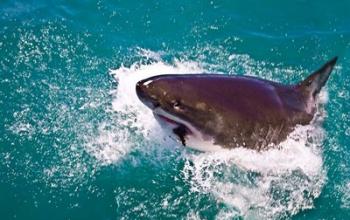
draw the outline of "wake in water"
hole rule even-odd
[[[274,149],[262,152],[258,152],[241,148],[210,153],[199,153],[189,150],[185,150],[180,159],[185,162],[182,171],[184,180],[190,185],[190,190],[194,193],[209,194],[218,203],[224,206],[216,217],[224,219],[241,216],[251,219],[258,218],[274,218],[293,215],[304,209],[313,208],[313,200],[318,197],[325,182],[325,172],[323,168],[322,153],[320,148],[324,134],[323,130],[319,124],[324,117],[320,112],[311,125],[297,127],[287,140],[280,144],[280,150]],[[178,142],[168,136],[160,127],[154,118],[152,112],[139,101],[135,92],[135,85],[138,80],[160,74],[197,73],[207,71],[196,62],[182,62],[178,61],[171,65],[165,63],[156,56],[156,61],[149,64],[135,64],[130,67],[122,67],[110,71],[111,75],[117,80],[118,85],[116,90],[112,92],[114,98],[112,109],[120,115],[117,123],[130,128],[120,133],[106,132],[101,124],[100,137],[86,149],[99,160],[106,164],[114,163],[134,149],[137,141],[150,145],[142,150],[147,151],[156,151],[160,147],[170,151],[175,147],[182,147]],[[195,216],[196,210],[190,210],[188,217]],[[147,53],[148,57],[154,53]],[[325,97],[325,92],[321,96]]]

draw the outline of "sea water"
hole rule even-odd
[[[349,102],[350,92],[350,1],[292,1],[135,1],[0,1],[0,219],[287,219],[350,219],[350,106]],[[185,148],[160,127],[150,110],[139,101],[135,92],[135,84],[138,80],[159,74],[204,73],[214,72],[231,75],[251,75],[288,84],[299,82],[336,54],[339,61],[319,99],[319,109],[313,122],[307,126],[300,126],[277,148],[260,153],[242,148],[203,153]]]

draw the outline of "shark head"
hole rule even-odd
[[[208,106],[208,102],[201,101],[205,96],[202,89],[194,86],[192,78],[190,75],[182,74],[184,75],[159,75],[139,81],[136,86],[136,92],[140,100],[148,107],[152,110],[156,118],[161,124],[171,128],[173,132],[180,140],[184,146],[189,142],[195,140],[202,142],[205,141],[210,141],[211,137],[206,130],[209,124],[219,124],[214,112],[211,111],[211,106]]]

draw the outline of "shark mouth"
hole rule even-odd
[[[170,128],[174,134],[178,137],[181,142],[183,146],[187,146],[194,149],[201,151],[218,151],[223,149],[222,147],[216,144],[214,138],[202,132],[191,124],[191,123],[180,118],[164,110],[160,107],[156,107],[153,111],[155,118],[159,121],[162,126],[163,124],[166,128]]]
[[[192,126],[192,125],[185,121],[167,112],[160,108],[156,108],[153,112],[156,117],[157,118],[164,122],[171,127],[173,132],[180,140],[183,146],[186,146],[186,136],[191,135],[195,135],[196,137],[199,133],[199,131]]]

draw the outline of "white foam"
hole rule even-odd
[[[129,152],[131,145],[130,140],[127,139],[129,135],[127,131],[122,129],[116,130],[109,130],[107,123],[102,123],[98,129],[98,135],[91,140],[87,141],[87,143],[85,147],[86,151],[92,155],[97,159],[104,165],[115,163]]]
[[[185,179],[190,184],[192,192],[208,193],[214,197],[218,203],[224,203],[226,208],[216,215],[218,219],[240,215],[251,219],[258,218],[276,218],[281,216],[294,214],[303,209],[311,208],[313,204],[313,199],[319,196],[321,190],[325,180],[325,173],[322,167],[322,152],[320,148],[324,135],[322,130],[315,122],[312,126],[299,126],[281,146],[280,150],[274,149],[259,153],[254,151],[241,148],[216,152],[197,154],[191,151],[185,153],[183,158],[186,162],[182,171]],[[196,62],[176,62],[172,65],[159,61],[147,65],[135,64],[130,67],[121,67],[110,72],[118,82],[118,88],[112,92],[114,99],[112,109],[125,117],[117,123],[133,128],[143,136],[144,140],[164,144],[170,140],[163,141],[167,136],[156,121],[151,111],[138,100],[135,90],[135,85],[139,80],[159,74],[169,74],[201,72],[205,72]],[[112,144],[102,144],[102,148],[95,156],[105,161],[115,162],[131,150],[133,146],[128,133],[122,133],[123,144],[113,142],[109,135],[102,132],[101,138]],[[188,218],[192,218],[197,210],[190,210]],[[152,53],[146,53],[150,56],[157,57]]]
[[[285,142],[281,143],[281,149],[272,149],[261,153],[243,148],[195,155],[189,153],[187,157],[188,161],[185,166],[183,172],[188,181],[191,182],[193,191],[203,191],[212,194],[217,200],[236,208],[231,210],[231,214],[242,215],[251,218],[273,218],[288,215],[295,214],[301,210],[313,207],[313,199],[319,196],[325,180],[325,174],[322,168],[323,163],[319,147],[323,134],[322,128],[311,126],[301,126],[296,129]],[[311,138],[314,143],[309,143]],[[225,212],[225,216],[229,213]]]

